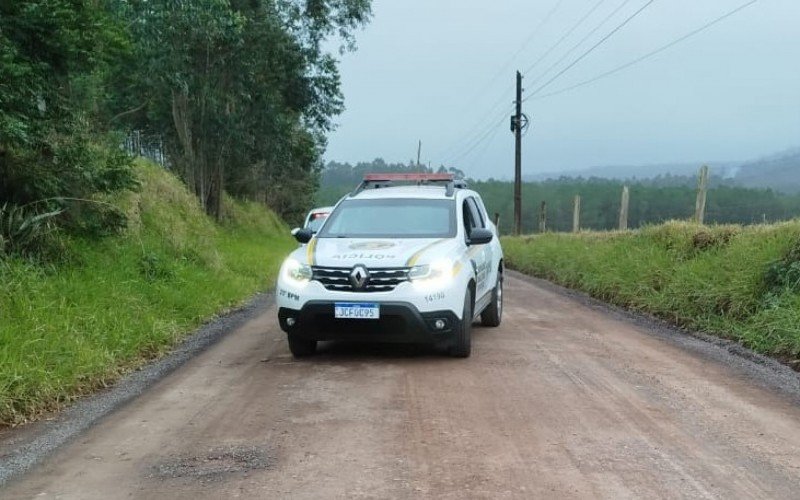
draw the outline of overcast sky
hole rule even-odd
[[[513,136],[509,129],[515,69],[528,70],[524,82],[527,96],[629,17],[649,0],[374,0],[374,19],[358,36],[358,51],[342,56],[341,69],[346,108],[330,138],[326,160],[356,162],[382,157],[388,161],[408,161],[416,156],[417,140],[423,140],[422,161],[459,167],[473,177],[510,178],[513,174]],[[576,170],[596,165],[642,164],[749,159],[800,145],[800,0],[760,0],[739,13],[664,52],[595,83],[556,96],[524,102],[524,112],[532,118],[532,126],[523,141],[523,173]],[[657,0],[579,63],[541,91],[540,96],[592,78],[666,44],[745,3],[745,0]],[[622,8],[577,48],[572,48],[622,4]],[[558,46],[556,42],[597,5],[593,13]]]

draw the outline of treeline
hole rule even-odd
[[[461,170],[454,168],[446,169],[442,167],[435,169],[422,165],[417,165],[413,160],[406,163],[388,163],[380,157],[370,162],[359,162],[354,165],[332,161],[327,164],[322,172],[320,186],[314,198],[316,205],[332,205],[347,193],[353,190],[362,180],[365,173],[410,173],[421,172],[425,173],[444,172],[452,173],[458,178],[465,178],[464,174]]]
[[[523,231],[527,233],[537,232],[539,227],[539,211],[542,200],[547,204],[547,230],[552,231],[571,231],[573,222],[573,204],[576,194],[581,196],[580,228],[599,230],[610,230],[618,227],[619,213],[623,185],[628,185],[630,190],[629,215],[628,225],[632,228],[674,220],[689,220],[694,214],[696,195],[696,179],[687,177],[681,182],[674,176],[663,178],[664,184],[655,179],[633,182],[603,179],[576,179],[566,178],[523,184]],[[800,195],[784,195],[771,190],[738,187],[715,181],[708,192],[705,222],[750,224],[785,220],[800,216]],[[470,183],[470,187],[480,192],[490,212],[500,214],[502,232],[511,232],[513,217],[513,182],[488,180]]]
[[[309,205],[318,180],[326,134],[332,127],[331,119],[344,109],[336,58],[325,50],[327,38],[338,37],[344,49],[353,48],[353,32],[370,17],[370,0],[22,0],[0,3],[0,252],[24,253],[36,247],[38,236],[57,230],[99,233],[124,225],[124,216],[102,203],[102,196],[136,186],[129,159],[120,148],[126,134],[135,129],[161,136],[168,163],[191,189],[208,215],[220,218],[223,193],[264,202],[286,217],[297,216]]]
[[[630,187],[629,227],[634,228],[675,219],[689,220],[694,214],[697,178],[689,176],[664,175],[649,179],[624,181],[595,178],[564,178],[544,181],[523,183],[523,230],[527,233],[538,232],[540,204],[543,200],[547,206],[547,230],[552,231],[568,231],[572,229],[574,196],[581,195],[581,227],[586,229],[609,230],[617,227],[623,184]],[[719,177],[711,177],[707,201],[706,223],[734,223],[749,224],[785,220],[800,216],[800,195],[787,195],[767,189],[743,188]],[[315,198],[317,205],[332,204],[356,186],[366,172],[395,172],[434,171],[425,167],[419,168],[412,162],[405,164],[391,164],[377,158],[373,161],[355,164],[330,162],[323,172],[320,188]],[[500,213],[501,231],[507,234],[511,231],[513,218],[513,182],[496,180],[476,181],[467,178],[469,186],[480,193],[490,213]],[[463,172],[452,170],[458,177],[463,178]]]

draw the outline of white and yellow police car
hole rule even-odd
[[[467,357],[471,354],[471,325],[478,317],[484,326],[497,326],[501,323],[503,303],[503,255],[496,228],[490,220],[480,196],[449,174],[368,174],[356,190],[339,201],[317,234],[306,228],[295,232],[295,238],[304,245],[294,251],[283,263],[278,277],[276,297],[280,327],[287,333],[290,350],[298,358],[316,352],[317,342],[329,340],[387,342],[430,343],[445,347],[452,356]]]

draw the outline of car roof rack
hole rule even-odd
[[[416,185],[445,184],[446,196],[453,196],[455,189],[466,189],[467,185],[463,179],[456,180],[454,174],[450,173],[369,173],[364,175],[362,182],[359,185],[350,195],[354,196],[366,189],[378,189],[393,186],[395,182],[416,183]]]

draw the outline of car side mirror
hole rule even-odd
[[[471,232],[468,239],[468,245],[477,245],[488,244],[493,240],[494,236],[493,232],[487,228],[474,228]]]
[[[291,230],[291,235],[294,237],[301,229],[302,228],[296,227]]]
[[[295,233],[293,230],[293,235],[298,242],[302,244],[308,243],[312,238],[314,234],[310,229],[306,228],[302,228],[297,230]]]

